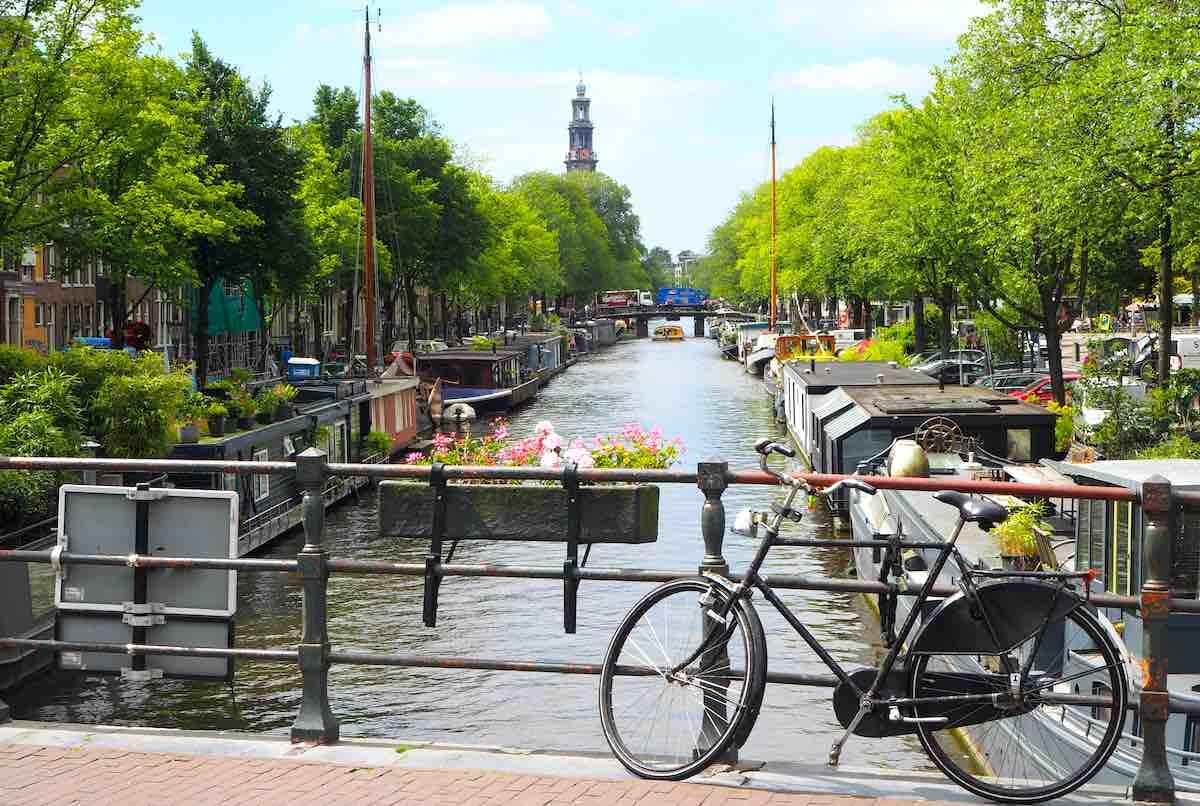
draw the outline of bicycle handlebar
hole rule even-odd
[[[852,489],[872,496],[878,491],[875,487],[864,481],[853,478],[845,478],[828,487],[819,490],[815,489],[809,484],[786,473],[771,469],[767,464],[767,459],[771,453],[777,453],[791,458],[795,456],[795,449],[767,439],[761,439],[755,445],[755,449],[760,455],[759,465],[762,471],[778,479],[780,483],[786,485],[803,487],[811,494],[817,494],[827,498],[842,489]]]

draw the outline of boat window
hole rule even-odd
[[[1181,598],[1200,598],[1200,510],[1193,508],[1183,508],[1181,519],[1182,540],[1176,541],[1172,556],[1173,565],[1171,585],[1173,594]]]
[[[1092,569],[1103,572],[1105,567],[1106,535],[1106,522],[1107,504],[1103,501],[1083,499],[1078,501],[1077,518],[1077,543],[1076,568],[1081,571]]]
[[[1007,429],[1007,458],[1014,461],[1032,461],[1032,429]]]
[[[1110,553],[1109,558],[1106,590],[1117,594],[1130,595],[1130,560],[1132,549],[1132,502],[1114,502],[1109,549]]]
[[[270,476],[266,474],[256,474],[252,476],[252,486],[254,501],[257,502],[264,500],[269,497],[270,491]],[[269,453],[268,449],[264,448],[253,451],[253,460],[257,462],[264,462],[269,461]]]

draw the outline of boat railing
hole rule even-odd
[[[388,575],[431,578],[480,577],[562,581],[568,592],[587,580],[657,583],[714,572],[738,581],[742,576],[730,571],[722,551],[727,523],[722,495],[730,485],[776,485],[777,478],[759,471],[735,471],[722,461],[699,462],[694,469],[625,469],[418,465],[328,462],[326,454],[311,447],[288,461],[159,460],[40,457],[0,457],[0,470],[257,474],[292,474],[301,493],[305,543],[294,558],[228,558],[82,554],[60,550],[0,549],[0,562],[32,563],[64,568],[75,565],[212,570],[296,574],[302,586],[303,616],[298,644],[265,648],[217,648],[0,636],[0,648],[215,658],[297,665],[303,694],[291,731],[292,739],[336,742],[340,730],[328,699],[329,666],[339,664],[593,675],[601,671],[592,658],[578,661],[484,657],[451,657],[417,653],[380,652],[331,646],[328,634],[327,585],[331,574]],[[538,482],[533,488],[544,491],[546,481],[564,484],[683,484],[696,486],[704,498],[699,514],[703,546],[697,546],[698,567],[671,569],[595,568],[570,561],[560,565],[495,565],[452,563],[431,552],[422,563],[328,557],[324,544],[324,509],[317,500],[342,493],[354,478],[406,480],[436,484],[470,481]],[[1166,721],[1170,712],[1200,712],[1193,704],[1167,695],[1167,617],[1170,612],[1200,613],[1200,600],[1169,598],[1173,524],[1179,506],[1200,507],[1200,492],[1174,492],[1169,481],[1159,476],[1146,479],[1138,492],[1121,487],[938,478],[871,477],[872,485],[884,489],[981,493],[1136,502],[1143,512],[1141,546],[1145,582],[1138,596],[1089,592],[1092,604],[1141,612],[1143,677],[1137,703],[1143,749],[1133,790],[1135,798],[1166,802],[1174,793],[1167,755],[1193,758],[1165,746]],[[791,574],[769,574],[773,588],[911,596],[917,591],[894,583]],[[838,682],[832,675],[771,671],[767,679],[775,683],[832,687]],[[846,475],[803,473],[795,476],[816,487],[828,487]],[[952,596],[958,588],[936,585],[932,595]],[[518,485],[510,498],[514,513],[523,506]]]

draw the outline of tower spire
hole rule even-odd
[[[590,100],[587,96],[581,69],[579,75],[579,82],[576,87],[576,95],[572,100],[572,118],[568,126],[569,146],[565,161],[566,171],[596,171],[597,158],[593,146],[593,125],[590,119]]]

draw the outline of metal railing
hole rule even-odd
[[[302,685],[301,703],[290,733],[293,741],[337,742],[340,728],[328,698],[328,670],[333,663],[367,665],[599,675],[599,664],[358,651],[331,647],[327,629],[327,584],[330,573],[450,577],[495,577],[554,580],[577,586],[583,580],[659,583],[697,575],[696,569],[587,568],[571,562],[558,566],[448,564],[431,552],[423,564],[327,557],[323,544],[326,494],[335,477],[430,480],[431,466],[328,463],[324,453],[311,447],[291,461],[207,461],[0,457],[0,469],[48,471],[94,471],[259,474],[293,473],[302,492],[304,544],[294,559],[164,557],[144,555],[96,555],[70,552],[0,549],[0,561],[185,569],[211,569],[297,574],[301,580],[303,608],[300,643],[295,647],[261,649],[193,647],[0,637],[0,647],[231,659],[299,665]],[[897,490],[947,490],[1140,503],[1143,513],[1142,563],[1147,577],[1139,597],[1092,592],[1090,600],[1100,606],[1139,610],[1143,621],[1143,681],[1139,703],[1143,753],[1132,795],[1138,801],[1171,802],[1175,787],[1166,761],[1165,728],[1169,713],[1196,711],[1190,704],[1171,701],[1167,693],[1167,617],[1170,612],[1200,613],[1200,601],[1169,598],[1172,520],[1179,506],[1200,506],[1200,492],[1172,492],[1170,482],[1157,475],[1143,482],[1140,495],[1124,488],[941,479],[870,477],[874,487]],[[695,484],[704,496],[700,514],[704,553],[697,572],[721,574],[737,581],[722,552],[727,518],[722,497],[729,485],[775,485],[777,479],[759,471],[731,471],[725,462],[700,462],[694,470],[570,469],[579,482]],[[880,594],[917,595],[895,583],[822,578],[791,574],[770,574],[763,577],[773,588]],[[563,471],[533,467],[445,466],[439,470],[447,480],[567,481]],[[769,673],[770,682],[831,687],[838,683],[832,674]],[[845,475],[795,474],[817,487],[829,486]],[[793,544],[854,546],[855,540],[797,541]],[[952,586],[935,586],[933,594],[947,597],[959,591]]]

